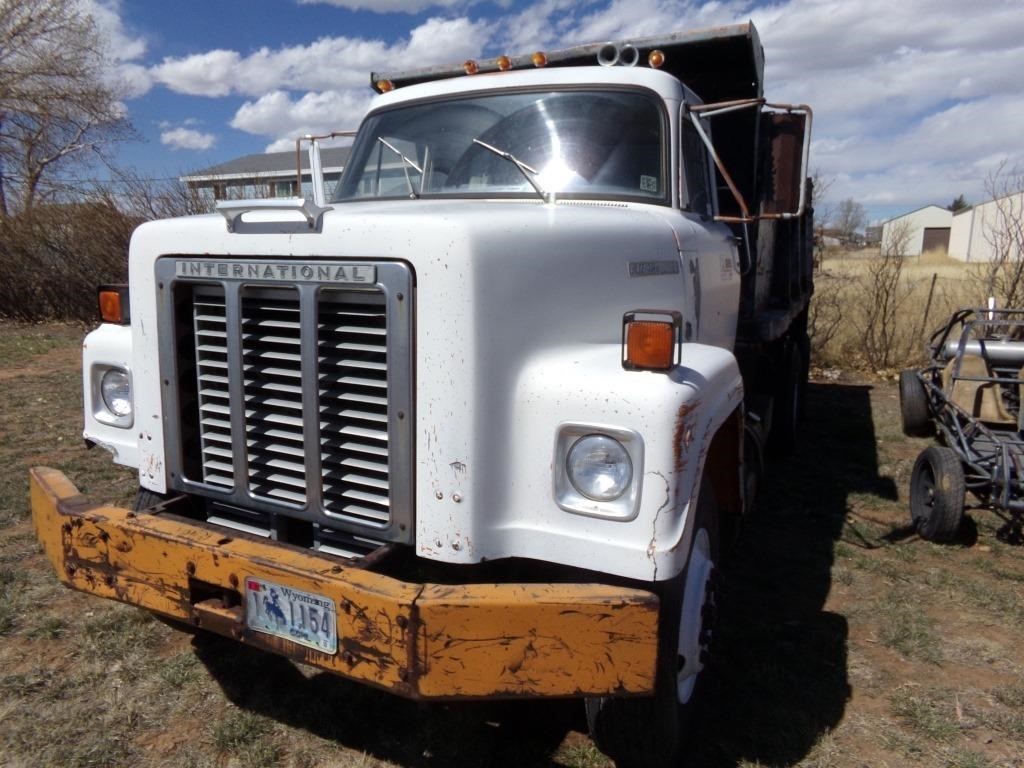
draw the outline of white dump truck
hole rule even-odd
[[[140,497],[132,510],[89,502],[55,469],[32,472],[32,506],[38,537],[65,584],[412,698],[580,697],[594,738],[621,766],[662,766],[685,761],[686,722],[700,702],[715,616],[718,554],[754,495],[765,444],[792,445],[807,371],[812,226],[807,177],[810,109],[767,103],[762,93],[763,51],[753,25],[739,25],[371,76],[376,92],[336,189],[301,198],[223,202],[217,213],[142,224],[131,239],[128,285],[101,290],[102,324],[84,344],[85,437],[139,473]]]

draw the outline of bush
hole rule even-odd
[[[128,246],[131,234],[140,219],[125,214],[108,201],[71,203],[38,207],[28,214],[0,219],[0,273],[5,277],[0,283],[0,318],[17,321],[72,320],[90,321],[96,318],[96,286],[103,283],[126,282]]]

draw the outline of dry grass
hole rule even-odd
[[[975,538],[942,548],[908,535],[905,490],[912,460],[925,443],[901,436],[894,384],[870,386],[842,383],[810,386],[805,437],[794,458],[771,458],[761,504],[723,577],[722,623],[709,705],[695,731],[692,763],[703,767],[904,768],[1024,768],[1024,551],[997,542],[992,516],[972,511]],[[42,557],[27,519],[27,467],[41,462],[62,468],[92,497],[121,502],[131,499],[136,480],[100,450],[85,451],[80,438],[79,330],[57,326],[0,326],[0,595],[0,765],[13,768],[109,766],[113,768],[385,768],[390,767],[611,768],[587,738],[579,702],[464,703],[419,705],[222,640],[182,635],[140,611],[62,589]],[[856,269],[853,258],[826,269]]]
[[[877,250],[846,252],[837,250],[826,253],[816,274],[812,313],[817,311],[820,333],[812,341],[814,364],[823,367],[835,367],[846,370],[872,371],[866,360],[863,345],[863,332],[874,301],[867,287],[869,270],[879,257]],[[900,306],[894,344],[898,368],[922,362],[926,342],[935,328],[957,308],[965,306],[983,306],[985,300],[981,268],[955,260],[942,253],[930,253],[905,258],[900,283]],[[928,298],[933,278],[935,285],[929,309]]]

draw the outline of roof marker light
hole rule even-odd
[[[531,57],[531,60],[534,66],[539,68],[547,65],[548,59],[545,53],[541,51],[534,52]]]
[[[463,67],[464,72],[468,75],[475,75],[478,71],[478,65],[474,60],[470,59],[464,62]]]
[[[390,80],[381,80],[377,82],[377,88],[380,93],[386,93],[391,91],[395,89],[394,83]]]
[[[499,71],[507,71],[512,68],[512,63],[510,59],[507,55],[503,55],[497,58],[497,64]]]
[[[665,62],[665,53],[659,49],[651,50],[648,56],[648,62],[649,66],[656,69],[662,67]]]

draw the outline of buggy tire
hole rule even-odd
[[[899,378],[899,396],[901,412],[902,428],[905,435],[913,437],[931,437],[935,431],[930,415],[928,399],[924,386],[920,380],[916,371],[912,370],[903,370]]]
[[[960,458],[951,448],[931,445],[918,456],[912,472],[910,484],[910,506],[912,522],[920,536],[925,540],[937,542],[947,542],[954,538],[959,531],[964,514],[965,492],[964,472]]]
[[[718,510],[710,483],[706,479],[701,485],[688,561],[685,569],[660,590],[661,605],[654,695],[628,698],[606,697],[585,699],[587,722],[590,734],[597,747],[614,760],[617,768],[680,768],[692,764],[686,757],[686,741],[695,714],[704,703],[709,675],[707,669],[717,611],[719,536]],[[682,656],[684,646],[690,649],[688,659]],[[690,619],[684,629],[684,615]]]

